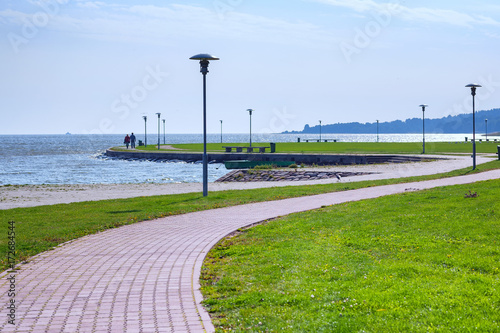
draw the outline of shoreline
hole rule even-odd
[[[75,202],[96,201],[114,199],[122,199],[145,196],[165,195],[198,192],[202,193],[202,183],[168,183],[162,184],[140,183],[138,184],[90,184],[68,185],[18,185],[0,186],[0,210],[46,205],[63,204]],[[429,162],[419,162],[384,164],[328,166],[320,167],[299,169],[305,171],[327,171],[343,173],[366,173],[342,178],[340,182],[350,182],[419,176],[448,172],[468,167],[472,165],[470,156],[433,155],[427,157],[437,157],[442,159]],[[209,183],[209,191],[239,190],[272,187],[294,186],[324,184],[339,182],[336,177],[317,180],[260,181],[248,182],[217,182]],[[477,165],[497,159],[477,155]]]

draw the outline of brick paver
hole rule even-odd
[[[239,228],[282,215],[318,208],[323,206],[399,193],[409,189],[423,189],[454,184],[463,184],[500,177],[500,171],[496,170],[475,175],[421,182],[376,187],[350,191],[244,205],[168,217],[127,226],[84,237],[37,256],[28,263],[20,266],[20,270],[16,274],[16,326],[7,323],[7,311],[9,282],[5,271],[0,279],[1,309],[0,332],[213,332],[214,328],[207,313],[200,304],[202,299],[198,281],[202,263],[206,254],[220,239]]]

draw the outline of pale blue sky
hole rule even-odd
[[[131,0],[90,1],[78,0],[3,0],[0,4],[0,89],[1,111],[0,134],[116,133],[143,132],[142,116],[147,114],[149,128],[156,129],[157,111],[162,113],[168,133],[202,133],[202,79],[198,63],[188,58],[199,53],[211,53],[221,59],[210,64],[208,77],[208,131],[217,134],[222,118],[225,132],[246,133],[248,129],[248,108],[255,109],[252,119],[254,132],[279,132],[285,130],[301,130],[306,123],[312,125],[356,121],[360,122],[389,121],[422,116],[419,104],[429,104],[425,117],[435,118],[470,112],[470,91],[463,86],[475,81],[485,86],[478,91],[477,109],[500,108],[500,3],[496,1],[461,1],[295,0],[282,1],[242,0],[177,1]]]

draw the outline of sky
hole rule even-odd
[[[222,129],[227,133],[248,133],[249,109],[253,109],[251,130],[255,133],[274,133],[322,124],[403,120],[423,116],[419,104],[427,104],[426,119],[472,112],[472,98],[467,83],[479,83],[476,110],[500,108],[500,2],[491,0],[464,1],[460,0],[423,1],[383,0],[200,0],[196,1],[124,0],[95,1],[79,0],[1,0],[0,5],[0,134],[121,134],[144,131],[144,115],[152,132],[157,128],[159,112],[167,133],[203,133],[202,77],[198,62],[188,59],[195,54],[208,53],[221,59],[210,63],[207,78],[207,131],[216,134]]]

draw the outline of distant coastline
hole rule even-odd
[[[329,124],[316,125],[312,126],[307,123],[302,131],[287,131],[281,133],[283,134],[316,134],[320,133],[320,128],[322,134],[332,134],[336,133],[349,134],[371,134],[375,133],[394,134],[407,134],[422,133],[423,123],[423,118],[411,118],[404,121],[398,120],[387,122],[382,122],[362,123],[357,122]],[[472,133],[472,113],[433,119],[425,118],[425,133],[446,134]],[[500,109],[492,109],[492,110],[476,112],[476,134],[480,135],[488,132],[488,136],[500,136]]]

